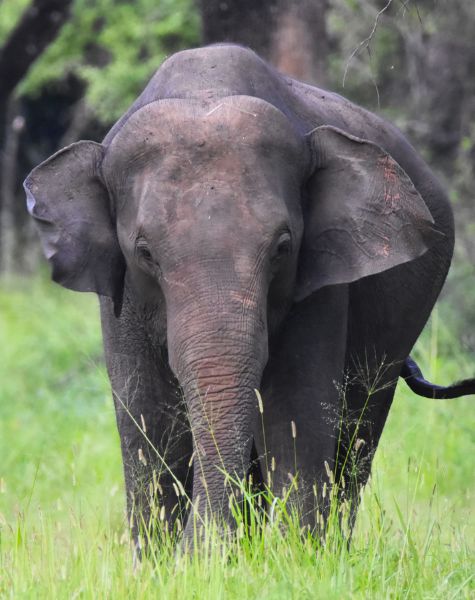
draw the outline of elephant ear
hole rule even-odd
[[[357,138],[330,126],[321,126],[312,133],[312,151],[316,158],[316,167],[308,185],[309,195],[305,218],[305,227],[299,261],[299,270],[295,300],[301,300],[325,286],[352,282],[364,277],[376,274],[419,257],[443,235],[435,230],[432,216],[424,201],[403,169],[392,157],[376,144]]]
[[[40,236],[44,253],[52,267],[52,279],[70,290],[96,293],[114,298],[116,305],[121,300],[125,264],[110,213],[108,192],[99,175],[99,170],[104,154],[104,146],[90,141],[80,141],[61,150],[35,168],[24,181],[28,210],[35,220]]]

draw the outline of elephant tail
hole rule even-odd
[[[434,399],[449,399],[456,398],[467,395],[475,394],[475,379],[467,379],[448,386],[441,386],[433,384],[426,380],[417,364],[411,357],[407,357],[403,365],[400,375],[413,392],[421,396]]]

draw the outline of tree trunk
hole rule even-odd
[[[19,265],[18,263],[19,255],[16,238],[18,217],[17,197],[17,163],[19,140],[21,133],[24,128],[24,119],[19,112],[19,102],[11,99],[7,111],[2,159],[0,165],[0,193],[2,198],[0,218],[1,241],[0,252],[1,261],[0,266],[0,271],[10,273],[15,272]]]
[[[15,245],[16,234],[15,225],[18,220],[13,217],[16,208],[14,199],[15,187],[14,175],[16,163],[18,136],[14,133],[15,121],[13,121],[13,129],[7,133],[7,128],[11,125],[6,116],[9,111],[9,101],[16,87],[25,76],[32,64],[56,37],[69,16],[72,0],[33,0],[32,4],[26,9],[17,25],[13,30],[5,43],[0,49],[0,79],[1,83],[0,96],[0,154],[1,158],[0,173],[0,215],[2,219],[6,219],[6,223],[0,224],[0,252],[4,250],[6,246],[12,250]],[[2,268],[11,262],[12,256],[3,257],[0,253],[0,264]],[[6,201],[9,207],[3,206]],[[3,181],[6,174],[7,181]],[[6,234],[7,240],[3,239]]]
[[[448,177],[453,173],[454,164],[462,139],[464,107],[466,86],[464,81],[468,75],[468,68],[467,59],[470,55],[464,45],[456,40],[448,38],[444,32],[439,32],[430,37],[425,47],[424,58],[424,84],[425,92],[423,102],[424,114],[427,119],[428,128],[425,142],[429,149],[431,156],[431,163]]]
[[[56,37],[63,25],[68,19],[72,0],[34,0],[24,13],[20,21],[0,50],[0,79],[2,83],[1,95],[4,99],[9,96],[26,74],[31,65],[43,52]]]
[[[202,20],[202,37],[205,44],[225,42],[232,42],[249,47],[265,58],[268,58],[276,15],[278,8],[278,0],[261,0],[257,2],[253,0],[200,0],[200,9]]]
[[[326,83],[327,60],[329,51],[329,45],[326,27],[326,16],[328,8],[327,0],[302,0],[298,2],[287,2],[283,0],[280,4],[273,33],[269,56],[270,62],[275,65],[277,69],[291,76],[304,81],[322,86]]]
[[[207,44],[223,42],[233,42],[249,47],[286,74],[311,83],[324,84],[326,80],[326,65],[329,47],[326,29],[327,0],[264,0],[257,2],[250,0],[200,0],[203,42]]]

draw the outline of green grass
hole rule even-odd
[[[371,486],[367,487],[350,551],[330,535],[326,548],[316,552],[313,540],[301,541],[297,526],[279,527],[279,519],[287,519],[286,511],[279,512],[276,524],[267,526],[261,536],[240,539],[232,552],[211,551],[188,558],[167,546],[162,554],[134,568],[127,534],[119,444],[102,354],[96,300],[93,296],[70,293],[39,278],[30,281],[2,282],[0,293],[0,598],[198,598],[326,598],[474,598],[473,525],[473,471],[475,410],[473,398],[437,402],[416,397],[401,384],[375,461]],[[415,354],[427,376],[446,383],[474,373],[474,357],[463,353],[445,326],[447,306],[441,306],[419,342]]]

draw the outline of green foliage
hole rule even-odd
[[[69,74],[76,75],[86,83],[86,98],[100,119],[107,124],[117,119],[133,101],[141,91],[150,77],[167,55],[175,51],[198,44],[198,19],[192,0],[137,0],[133,2],[114,0],[75,0],[72,17],[63,28],[59,36],[37,61],[20,87],[18,93],[33,95],[38,93],[52,81],[65,78]]]
[[[473,523],[470,518],[473,505],[474,412],[472,398],[444,402],[417,398],[401,383],[376,458],[371,486],[365,492],[350,552],[333,525],[324,548],[307,534],[302,536],[294,514],[282,500],[276,500],[272,522],[263,523],[261,514],[252,509],[248,518],[236,511],[238,521],[247,519],[252,536],[247,535],[247,527],[239,527],[238,540],[222,542],[217,532],[210,527],[205,543],[208,550],[189,559],[166,542],[163,548],[134,569],[123,510],[125,505],[118,438],[101,348],[96,297],[70,293],[39,278],[29,282],[3,282],[0,288],[0,379],[2,383],[0,414],[0,598],[161,598],[260,599],[317,598],[362,599],[399,598],[456,599],[473,597]],[[415,353],[426,375],[444,383],[472,374],[471,358],[461,352],[448,327],[450,307],[442,303],[418,344]]]
[[[30,0],[3,0],[0,4],[0,44],[2,44],[7,38],[10,32],[16,24],[26,7],[30,4]]]

